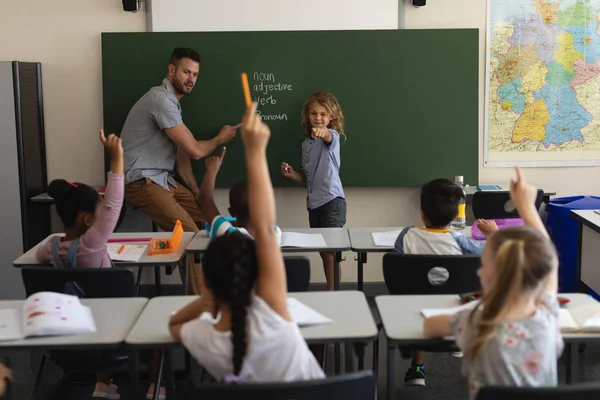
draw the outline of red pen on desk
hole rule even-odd
[[[121,246],[118,251],[118,254],[121,254],[125,247],[125,245],[121,245]]]
[[[117,238],[107,239],[107,243],[121,243],[140,242],[147,242],[151,241],[151,238],[120,238],[122,239]]]

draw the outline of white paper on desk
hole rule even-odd
[[[311,248],[326,248],[327,244],[322,234],[307,234],[292,232],[283,232],[282,234],[281,247],[288,247]]]
[[[463,310],[472,309],[480,302],[476,300],[457,307],[449,308],[441,308],[421,309],[421,315],[425,318],[429,318],[434,316],[443,315],[453,315]]]
[[[0,341],[18,340],[23,338],[22,330],[21,309],[0,309]]]
[[[300,326],[318,325],[332,323],[333,321],[311,308],[307,306],[303,303],[294,298],[288,298],[287,301],[288,310],[291,316],[293,321],[297,323]]]
[[[579,332],[579,327],[577,323],[576,323],[568,309],[559,309],[559,313],[558,322],[559,327],[562,332]]]
[[[395,231],[381,232],[372,232],[372,236],[375,246],[382,247],[394,247],[397,239],[402,230],[393,230]]]
[[[139,261],[146,251],[147,245],[126,245],[119,243],[107,243],[106,246],[107,251],[111,260],[116,261],[124,261],[135,262]],[[119,252],[122,247],[124,249],[119,253]]]

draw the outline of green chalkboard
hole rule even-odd
[[[345,187],[418,186],[433,178],[463,175],[466,182],[478,182],[478,29],[456,30],[313,31],[257,32],[133,33],[103,33],[102,38],[104,129],[110,132],[120,133],[130,107],[152,86],[159,85],[166,73],[172,48],[192,47],[201,54],[200,75],[193,93],[181,100],[184,121],[198,140],[214,136],[222,125],[238,123],[245,108],[239,77],[242,71],[248,74],[253,97],[260,102],[259,110],[271,128],[272,133],[268,151],[271,173],[275,187],[296,185],[278,174],[280,162],[285,161],[300,169],[302,137],[300,114],[302,103],[315,91],[330,91],[338,98],[346,118],[347,141],[341,147],[341,177]],[[217,182],[219,187],[227,187],[245,176],[242,142],[239,136],[228,146],[227,155]],[[204,171],[204,162],[193,162],[196,177],[201,181]]]

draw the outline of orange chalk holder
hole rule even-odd
[[[148,255],[169,254],[174,252],[179,246],[183,235],[183,228],[181,222],[177,219],[171,238],[161,239],[151,239],[149,248]]]

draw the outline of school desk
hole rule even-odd
[[[363,290],[363,273],[364,265],[367,261],[367,253],[385,253],[394,251],[394,247],[388,247],[376,246],[373,240],[372,234],[375,233],[402,230],[404,227],[366,227],[362,228],[352,228],[348,229],[352,251],[357,253],[357,289],[361,291]],[[471,237],[471,227],[467,226],[465,229],[457,231],[467,237]]]
[[[341,261],[341,252],[349,250],[351,247],[347,229],[343,228],[303,228],[301,229],[282,229],[282,233],[289,232],[307,234],[322,234],[327,246],[325,247],[312,247],[308,248],[294,247],[281,247],[283,253],[330,252],[335,253],[334,282],[334,289],[339,290],[339,264]],[[209,239],[206,231],[200,231],[191,241],[187,247],[187,251],[193,253],[204,253],[209,243]]]
[[[143,268],[154,267],[155,277],[155,289],[158,296],[161,290],[161,284],[160,267],[174,267],[180,264],[186,251],[186,247],[195,235],[193,232],[184,232],[179,246],[173,253],[167,254],[162,254],[149,256],[146,252],[137,262],[113,261],[113,264],[117,267],[138,267],[138,273],[136,286],[138,289],[141,281]],[[18,258],[12,262],[14,267],[27,267],[45,265],[37,261],[35,254],[39,247],[53,236],[64,236],[64,234],[53,234]],[[110,239],[120,239],[157,238],[163,239],[172,237],[172,232],[139,232],[137,233],[114,233],[110,235]],[[184,290],[187,290],[188,283],[187,264],[183,259],[182,267],[184,270],[182,274]],[[132,242],[128,241],[123,244],[145,244],[149,245],[149,241],[143,242]]]
[[[600,269],[598,268],[600,257],[600,215],[593,210],[572,210],[570,215],[578,221],[578,257],[577,274],[580,281],[595,292],[600,294]]]
[[[88,334],[38,337],[26,338],[22,340],[10,341],[0,341],[0,350],[42,350],[46,351],[57,350],[113,350],[122,348],[125,339],[148,302],[148,298],[130,298],[81,299],[82,304],[91,308],[97,332]],[[130,377],[133,384],[131,394],[135,396],[138,382],[137,353],[133,352],[129,357]],[[21,310],[25,300],[7,300],[0,302],[0,309],[13,308]]]
[[[333,320],[331,324],[316,326],[304,327],[300,329],[303,336],[309,344],[315,344],[342,343],[347,344],[346,349],[351,352],[351,344],[357,345],[359,370],[364,367],[364,345],[375,340],[378,332],[366,299],[363,293],[356,291],[337,291],[335,292],[319,292],[289,293],[288,296],[295,298],[310,307]],[[124,342],[137,349],[151,348],[171,349],[179,346],[173,339],[168,328],[168,321],[174,311],[178,310],[195,300],[198,296],[169,296],[152,298]],[[352,367],[347,363],[347,369]],[[352,357],[346,357],[351,361]]]
[[[423,335],[423,325],[424,319],[420,313],[423,308],[448,308],[460,306],[459,295],[386,295],[376,297],[375,300],[387,339],[387,389],[388,399],[394,399],[396,393],[395,376],[395,359],[396,349],[400,346],[420,346],[439,345],[452,342],[442,338],[429,338]],[[593,342],[600,342],[600,333],[564,333],[566,364],[566,376],[567,384],[576,381],[578,376],[577,368],[579,355],[578,350],[580,343]],[[565,307],[576,307],[596,302],[589,295],[578,294],[560,294],[560,296],[571,300]]]

